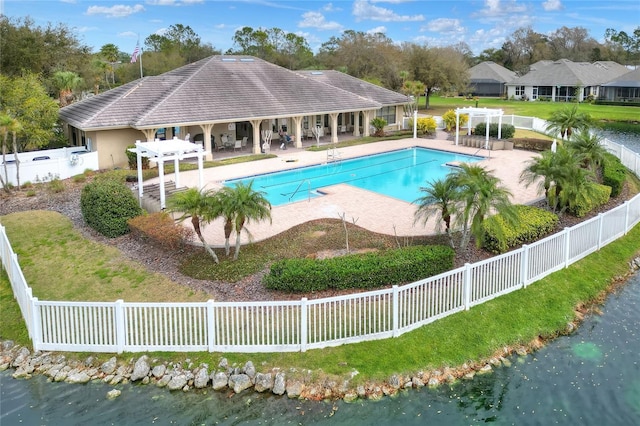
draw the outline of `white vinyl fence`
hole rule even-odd
[[[26,323],[35,350],[109,352],[177,351],[256,352],[299,351],[398,336],[441,318],[527,286],[557,270],[564,268],[625,234],[640,221],[640,194],[631,200],[605,213],[517,250],[410,284],[369,292],[316,300],[253,302],[156,303],[88,302],[41,301],[34,297],[25,280],[4,228],[0,225],[0,255]],[[622,159],[625,165],[639,176],[640,155],[607,140],[606,147]]]

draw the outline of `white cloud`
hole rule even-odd
[[[319,30],[335,30],[340,31],[343,29],[342,25],[336,22],[332,21],[326,21],[324,15],[318,12],[307,12],[302,15],[303,20],[298,23],[298,27],[303,28],[315,28]]]
[[[126,31],[124,32],[118,33],[118,34],[119,37],[132,38],[136,39],[135,38],[139,37],[139,34],[132,31]]]
[[[380,26],[373,28],[366,31],[367,34],[386,33],[387,32],[387,28],[384,26]]]
[[[487,17],[501,17],[507,15],[523,13],[527,11],[527,7],[524,5],[518,4],[517,0],[508,0],[504,1],[500,0],[485,0],[485,8],[480,10],[480,15]]]
[[[369,0],[355,0],[353,6],[353,15],[357,21],[369,20],[387,22],[424,21],[424,15],[415,15],[411,16],[407,15],[398,15],[390,9],[380,7],[372,5]]]
[[[156,6],[178,6],[204,3],[204,0],[146,0],[146,4]]]
[[[556,11],[561,10],[564,8],[561,2],[561,0],[549,0],[542,3],[543,9],[546,11]]]
[[[342,10],[342,8],[338,7],[336,7],[333,3],[329,3],[324,6],[323,6],[321,10],[324,12],[337,12]]]
[[[118,18],[122,17],[126,17],[136,13],[141,12],[145,10],[143,6],[139,4],[133,6],[121,5],[115,5],[110,7],[96,6],[91,6],[87,9],[86,14],[89,15],[105,15],[110,18],[114,17]]]
[[[429,22],[421,28],[421,31],[425,31],[436,32],[446,34],[460,34],[465,32],[465,28],[461,25],[459,19],[439,18]]]

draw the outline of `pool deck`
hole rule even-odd
[[[251,232],[251,241],[256,242],[278,234],[296,225],[315,219],[327,218],[338,219],[344,214],[349,222],[375,232],[406,237],[432,234],[436,232],[434,218],[429,219],[426,225],[420,223],[414,224],[415,205],[345,184],[339,184],[323,189],[324,196],[272,208],[272,221],[250,222],[244,226]],[[340,160],[416,146],[487,157],[478,163],[489,170],[512,192],[512,202],[520,204],[530,203],[540,198],[536,184],[526,188],[519,184],[519,176],[527,161],[536,155],[532,152],[519,150],[492,151],[455,145],[453,141],[443,139],[410,138],[393,141],[385,141],[337,149]],[[221,187],[221,182],[229,179],[325,163],[328,158],[327,151],[314,152],[290,148],[286,150],[271,150],[279,157],[257,161],[204,169],[203,174],[206,189],[216,189]],[[217,247],[224,245],[223,221],[218,219],[202,228],[207,243]],[[198,185],[198,171],[180,172],[180,185],[190,187]],[[242,244],[249,243],[249,236],[243,231]],[[166,181],[174,180],[174,176],[170,174],[165,177]],[[235,244],[235,236],[231,237],[231,245]],[[188,220],[185,225],[191,226]]]

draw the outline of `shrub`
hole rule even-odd
[[[517,226],[512,226],[508,224],[500,214],[493,215],[485,220],[482,225],[484,230],[483,245],[484,248],[494,253],[503,253],[514,247],[537,240],[554,231],[557,225],[559,220],[557,215],[546,210],[531,206],[521,205],[515,206],[519,222]]]
[[[442,117],[446,130],[449,131],[453,130],[456,126],[456,114],[454,110],[448,110]],[[463,127],[467,124],[468,120],[468,114],[460,114],[459,119],[459,127]]]
[[[501,129],[501,135],[500,135],[502,139],[508,139],[512,138],[515,134],[515,126],[508,124],[502,124]],[[474,131],[474,135],[486,135],[486,123],[482,122],[475,126]],[[498,136],[498,123],[490,123],[489,130],[489,136],[497,138]]]
[[[605,156],[602,166],[603,184],[611,187],[611,197],[617,197],[621,192],[626,180],[626,169],[619,159],[612,154],[608,153]]]
[[[552,144],[552,140],[531,138],[512,138],[511,140],[513,141],[515,149],[519,149],[537,151],[543,151],[551,149]]]
[[[56,177],[51,180],[48,184],[48,190],[53,193],[59,193],[64,191],[65,190],[65,186],[64,184],[60,179]]]
[[[432,117],[421,117],[417,119],[416,127],[418,134],[426,134],[430,135],[434,133],[437,127],[436,120]],[[413,127],[413,119],[409,122],[412,129]]]
[[[610,186],[602,185],[595,183],[589,184],[593,186],[593,197],[583,200],[577,201],[567,209],[567,212],[577,217],[582,217],[594,209],[607,203],[610,197],[612,189]]]
[[[125,184],[114,179],[97,179],[83,187],[80,201],[82,214],[86,223],[91,227],[100,233],[108,237],[115,237],[129,233],[129,228],[127,222],[130,219],[141,214],[143,210],[139,207],[138,202],[132,192]]]
[[[444,272],[453,268],[454,250],[447,246],[412,246],[381,252],[350,255],[320,260],[304,258],[283,259],[272,264],[270,271],[263,279],[263,284],[270,289],[292,292],[306,292],[330,289],[367,289],[415,281]]]
[[[130,149],[134,149],[136,145],[130,145],[126,148],[125,152],[127,156],[129,168],[133,170],[137,170],[137,156],[136,152],[132,152],[128,150]],[[149,158],[147,157],[142,157],[142,169],[148,169],[149,167]]]
[[[171,251],[181,249],[189,239],[194,232],[176,223],[172,217],[166,212],[158,212],[156,213],[139,215],[128,220],[128,226],[133,236],[144,241],[147,241],[157,246]]]

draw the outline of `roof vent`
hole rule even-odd
[[[236,62],[236,58],[222,58],[222,61],[225,62]]]
[[[323,75],[323,72],[319,71],[313,71],[312,70],[311,75]]]
[[[241,58],[240,61],[243,62],[254,62],[254,59],[252,58]]]

